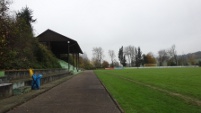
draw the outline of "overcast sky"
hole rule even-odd
[[[10,7],[11,10],[16,11],[26,6],[33,10],[33,16],[38,20],[34,25],[34,31],[36,36],[48,29],[50,29],[73,39],[77,41],[82,49],[90,59],[92,56],[92,51],[93,47],[102,47],[106,58],[109,62],[108,50],[114,50],[116,55],[116,59],[118,59],[118,51],[121,46],[126,46],[131,45],[136,47],[140,46],[143,53],[153,52],[157,57],[157,52],[162,49],[169,49],[174,43],[178,54],[185,54],[193,52],[201,51],[201,0],[14,0]]]

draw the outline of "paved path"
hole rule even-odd
[[[61,84],[48,91],[25,103],[19,106],[8,112],[9,113],[120,113],[120,111],[116,106],[105,89],[104,88],[93,72],[94,71],[86,71],[81,74],[80,74]]]

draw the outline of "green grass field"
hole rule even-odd
[[[113,70],[96,70],[95,72],[100,80],[101,80],[110,93],[113,97],[113,98],[117,100],[120,105],[126,113],[201,113],[201,68],[156,68],[144,69],[135,69]]]

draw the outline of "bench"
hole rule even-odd
[[[3,98],[12,96],[12,83],[0,83],[0,98]]]

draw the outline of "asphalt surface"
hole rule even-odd
[[[79,74],[57,86],[45,92],[17,107],[7,112],[10,113],[121,113],[121,112],[115,103],[106,90],[93,72],[94,71],[86,71]]]

